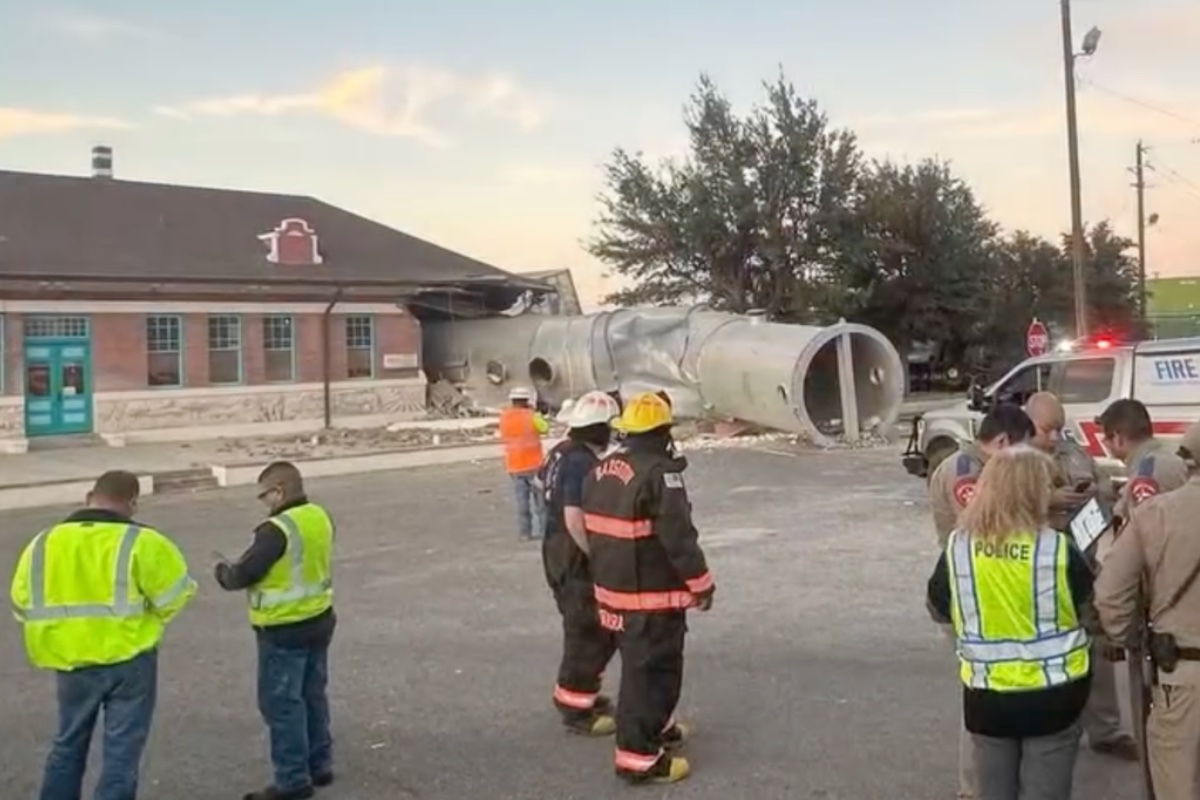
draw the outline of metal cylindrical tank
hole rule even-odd
[[[664,389],[670,394],[678,414],[685,417],[714,412],[780,430],[804,433],[819,442],[844,431],[854,438],[859,431],[886,430],[897,418],[904,388],[904,364],[889,341],[870,327],[845,323],[823,328],[772,323],[757,317],[720,313],[701,308],[637,308],[566,317],[534,315],[432,323],[424,328],[426,365],[443,375],[462,382],[480,405],[499,406],[508,390],[519,384],[536,388],[540,398],[556,406],[589,390],[618,391],[626,398],[641,391]]]

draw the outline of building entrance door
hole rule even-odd
[[[68,434],[91,433],[93,423],[89,344],[81,342],[36,342],[27,342],[25,349],[25,413],[26,435],[30,437]]]

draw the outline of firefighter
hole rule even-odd
[[[130,800],[137,795],[140,761],[151,727],[156,697],[159,647],[166,627],[193,598],[197,587],[178,548],[163,534],[134,520],[140,489],[137,476],[125,471],[109,471],[100,476],[86,498],[86,507],[36,536],[20,556],[11,585],[12,612],[23,625],[27,654],[33,665],[56,672],[59,730],[46,760],[40,800],[64,800],[80,797],[90,744],[99,712],[104,709],[103,760],[94,795],[97,800]]]
[[[1077,443],[1064,438],[1065,412],[1057,396],[1049,392],[1039,392],[1028,398],[1025,409],[1037,429],[1031,444],[1052,457],[1055,465],[1054,492],[1051,502],[1051,526],[1066,533],[1072,515],[1094,494],[1108,507],[1112,501],[1112,483],[1100,470],[1094,459]],[[1137,742],[1123,731],[1116,685],[1118,676],[1114,661],[1123,660],[1123,653],[1097,635],[1092,642],[1092,679],[1091,692],[1081,721],[1091,749],[1095,752],[1129,761],[1138,761]],[[1090,627],[1095,627],[1092,612],[1088,608],[1087,621]]]
[[[955,529],[959,515],[974,496],[976,483],[985,463],[994,454],[1012,445],[1026,442],[1035,436],[1035,426],[1022,409],[1012,404],[999,404],[990,410],[980,423],[975,442],[962,445],[959,452],[943,460],[934,471],[929,480],[930,501],[939,547],[944,552],[951,532]],[[979,796],[974,765],[974,746],[966,728],[960,725],[959,746],[959,785],[957,796],[960,800],[977,800]],[[955,640],[952,626],[943,626],[943,632],[953,644]]]
[[[1154,676],[1147,729],[1148,762],[1154,790],[1148,795],[1163,800],[1194,800],[1200,796],[1200,580],[1200,538],[1196,534],[1196,521],[1200,514],[1200,422],[1190,427],[1181,441],[1180,455],[1185,458],[1192,475],[1183,487],[1157,497],[1148,498],[1132,511],[1127,525],[1113,546],[1097,579],[1095,603],[1105,630],[1116,641],[1133,645],[1148,622]]]
[[[673,717],[681,692],[687,609],[708,611],[716,588],[691,518],[689,501],[682,475],[688,463],[671,455],[673,418],[669,404],[653,392],[632,397],[614,427],[625,434],[624,446],[600,461],[586,479],[583,501],[584,519],[601,625],[615,632],[623,666],[616,718],[615,773],[631,783],[674,783],[687,777],[691,769],[686,759],[672,754],[688,737],[690,731]]]
[[[594,736],[612,735],[616,727],[610,700],[600,694],[603,673],[616,650],[615,634],[601,626],[588,564],[588,545],[582,506],[583,483],[609,447],[611,436],[610,422],[619,415],[619,407],[609,395],[598,391],[585,394],[576,402],[565,404],[557,419],[568,427],[567,438],[549,452],[539,477],[545,489],[546,533],[543,543],[543,563],[547,580],[563,622],[563,651],[552,699],[569,731]]]

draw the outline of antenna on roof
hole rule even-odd
[[[111,146],[101,145],[97,145],[92,148],[92,177],[99,179],[113,179],[113,152]]]

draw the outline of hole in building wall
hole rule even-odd
[[[544,359],[539,357],[532,359],[529,363],[528,368],[530,380],[538,387],[543,387],[552,383],[554,379],[554,373],[550,364]]]
[[[505,367],[500,361],[490,360],[486,364],[485,369],[485,373],[489,382],[494,385],[500,385],[507,379],[507,371]]]

